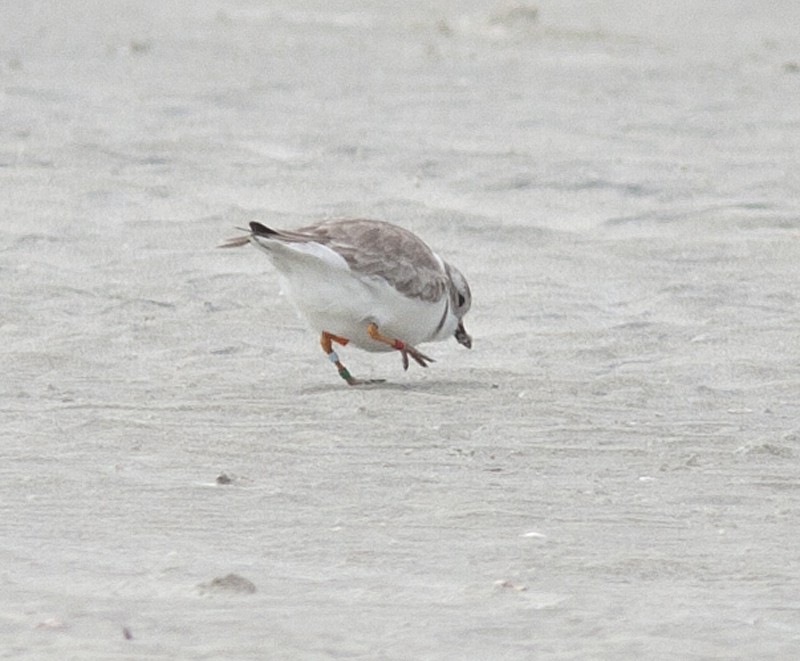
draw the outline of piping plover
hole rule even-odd
[[[222,247],[235,247],[251,243],[267,255],[279,273],[283,290],[312,329],[320,333],[320,343],[341,377],[351,386],[374,382],[355,379],[341,362],[333,346],[350,344],[371,352],[400,351],[404,369],[408,368],[410,358],[423,367],[434,361],[414,346],[420,343],[454,338],[464,346],[471,349],[472,340],[463,325],[463,318],[471,306],[471,293],[466,280],[459,270],[447,263],[410,231],[383,221],[359,219],[325,221],[295,230],[273,229],[251,221],[249,235],[228,240]]]

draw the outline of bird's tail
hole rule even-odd
[[[220,248],[231,248],[243,246],[249,243],[250,237],[249,235],[247,236],[241,236],[225,240],[225,242],[216,247]],[[241,227],[236,229],[242,229]]]
[[[265,237],[270,236],[274,236],[279,234],[279,232],[268,227],[258,222],[254,221],[249,223],[249,225],[252,235]]]
[[[249,243],[251,236],[264,236],[262,237],[274,236],[278,234],[278,232],[259,223],[254,221],[249,223],[250,227],[249,230],[239,227],[235,228],[245,232],[250,232],[250,234],[246,236],[235,237],[227,240],[217,247],[221,248],[232,248],[244,246]]]

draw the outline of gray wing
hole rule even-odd
[[[369,276],[383,278],[400,292],[410,297],[433,302],[439,301],[446,293],[448,288],[448,278],[440,262],[428,246],[414,234],[407,230],[383,221],[360,219],[328,221],[293,231],[276,231],[276,238],[290,242],[299,241],[314,241],[327,246],[342,256],[353,271]]]

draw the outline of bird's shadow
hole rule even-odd
[[[300,393],[306,395],[326,394],[336,392],[371,391],[391,391],[395,392],[452,394],[465,391],[484,390],[495,388],[498,386],[481,381],[447,380],[437,379],[405,383],[386,381],[379,381],[350,386],[343,383],[308,386],[301,389]]]

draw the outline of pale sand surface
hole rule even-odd
[[[81,2],[4,3],[0,25],[0,301],[0,657],[35,659],[797,659],[800,651],[800,2],[537,2],[538,14],[514,2]],[[452,342],[424,347],[438,362],[402,373],[399,357],[341,350],[346,364],[359,376],[388,378],[384,388],[347,389],[279,292],[274,271],[258,251],[214,249],[251,218],[290,228],[320,217],[375,216],[412,228],[465,273],[473,285],[472,352]],[[233,572],[254,584],[256,592],[226,592],[208,584]]]

